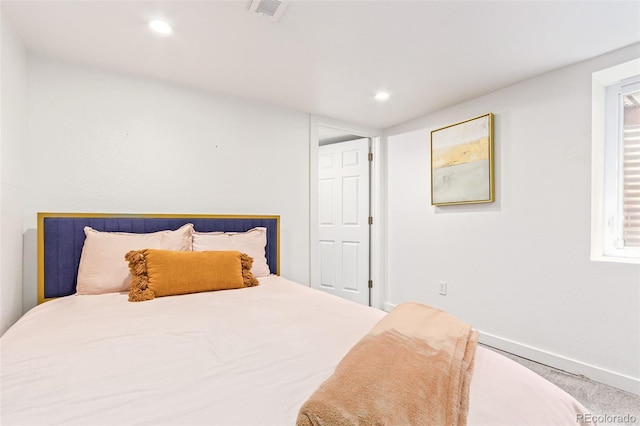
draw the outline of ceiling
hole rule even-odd
[[[219,94],[241,97],[381,129],[463,102],[529,78],[640,41],[640,1],[482,1],[291,1],[278,22],[249,11],[249,1],[2,1],[2,9],[29,52],[81,64],[171,82]],[[145,27],[148,18],[164,18],[175,28],[172,36],[156,36]],[[384,89],[392,95],[384,104],[373,100],[375,92]]]

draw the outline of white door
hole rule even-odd
[[[369,305],[369,204],[369,140],[366,138],[322,146],[319,147],[319,251],[320,278],[317,288],[362,304]]]

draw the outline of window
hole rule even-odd
[[[593,74],[593,199],[592,232],[592,260],[608,260],[640,263],[640,59]]]

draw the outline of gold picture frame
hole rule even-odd
[[[431,204],[436,206],[495,202],[494,178],[493,131],[493,114],[490,113],[431,131]]]

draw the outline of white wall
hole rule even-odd
[[[25,162],[26,116],[26,52],[21,42],[5,16],[1,13],[1,46],[0,50],[1,72],[0,88],[1,94],[0,106],[1,118],[0,171],[0,335],[22,315],[22,265],[23,237],[22,218],[24,179],[23,169]]]
[[[24,222],[29,241],[25,261],[25,308],[32,307],[36,300],[35,243],[36,213],[40,211],[75,212],[128,212],[236,214],[281,214],[281,275],[301,283],[308,283],[309,259],[309,165],[309,114],[233,98],[222,97],[162,83],[63,63],[30,55],[28,59],[28,149],[26,203]]]
[[[513,86],[466,103],[409,122],[386,131],[388,155],[388,246],[387,303],[393,305],[409,300],[421,301],[444,309],[471,323],[484,334],[482,340],[489,344],[635,392],[640,390],[640,265],[590,262],[591,120],[591,72],[638,57],[640,46],[636,45]],[[430,130],[489,112],[495,113],[496,202],[492,204],[439,207],[430,206]],[[448,295],[440,297],[438,282],[448,281]]]

